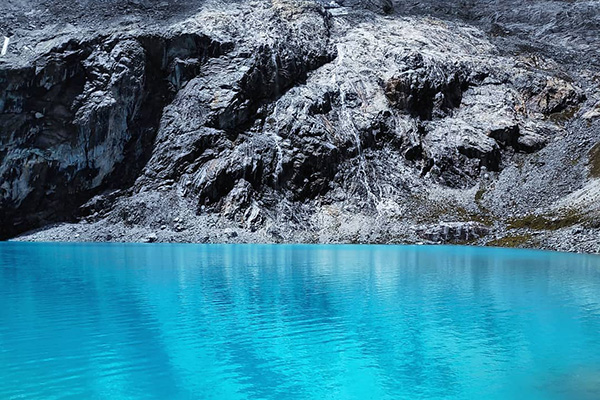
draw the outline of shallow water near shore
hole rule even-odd
[[[595,399],[600,398],[600,256],[504,249],[438,246],[94,244],[0,243],[0,399],[108,398],[115,399],[324,399]]]

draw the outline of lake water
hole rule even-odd
[[[94,244],[48,244],[0,243],[0,399],[459,399],[600,399],[600,257],[534,251],[457,247],[379,246]]]

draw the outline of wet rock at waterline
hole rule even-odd
[[[118,3],[129,11],[128,17],[103,17],[107,4],[89,4],[74,24],[57,29],[41,10],[62,19],[61,2],[50,5],[39,1],[40,12],[25,13],[17,3],[11,4],[14,17],[37,27],[14,31],[14,47],[0,62],[0,82],[6,89],[0,95],[0,234],[4,239],[53,224],[60,223],[21,237],[34,240],[70,239],[73,229],[84,240],[185,241],[423,242],[501,243],[502,237],[521,238],[508,241],[515,245],[561,248],[567,229],[580,226],[585,237],[574,250],[598,251],[597,210],[574,193],[597,184],[590,172],[590,149],[600,140],[599,121],[592,115],[600,98],[598,61],[589,50],[599,44],[598,24],[555,26],[553,48],[534,35],[562,17],[559,9],[545,1],[511,4],[520,16],[490,2],[475,2],[471,13],[452,13],[444,1],[417,2],[411,6],[390,2],[272,1],[224,3],[196,1],[164,8],[148,2]],[[591,12],[581,4],[567,4],[574,22]],[[567,222],[550,226],[528,223],[533,214]],[[584,64],[560,41],[575,36],[570,46],[589,56]],[[539,19],[522,20],[540,7],[546,12]],[[496,15],[499,22],[488,26],[489,15]],[[419,235],[414,226],[429,227]]]

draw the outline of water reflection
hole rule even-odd
[[[527,251],[447,247],[343,246],[78,245],[2,243],[0,247],[0,311],[0,398],[79,398],[210,398],[221,399],[392,398],[570,398],[580,389],[578,396],[600,396],[600,344],[600,261],[599,257]]]

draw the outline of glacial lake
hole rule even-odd
[[[600,257],[525,250],[436,246],[98,244],[44,244],[0,242],[0,399],[585,399],[600,399]]]

